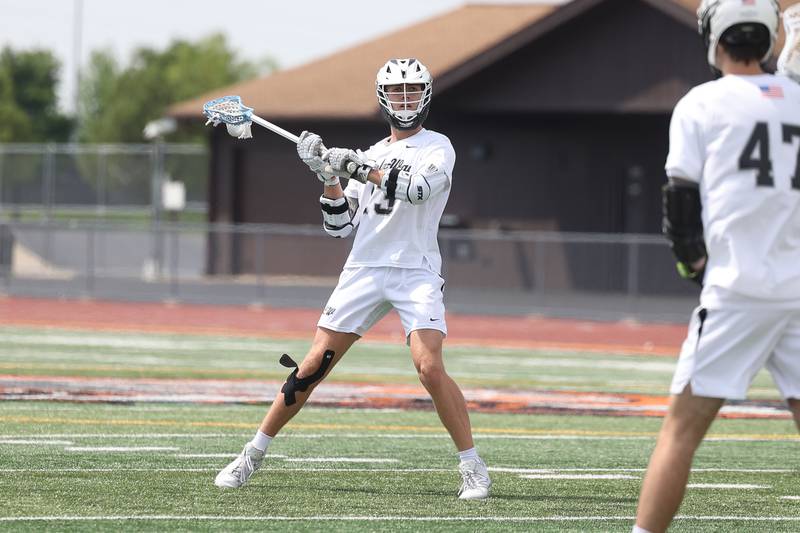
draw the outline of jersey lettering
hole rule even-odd
[[[389,162],[385,162],[379,167],[383,170],[389,170],[397,168],[401,171],[410,172],[411,170],[411,164],[403,164],[405,160],[396,158],[392,158]]]

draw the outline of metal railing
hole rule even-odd
[[[5,293],[38,296],[118,298],[247,304],[288,303],[318,305],[335,284],[350,248],[350,240],[331,239],[317,226],[190,224],[125,224],[79,221],[70,223],[55,221],[20,222],[10,221],[0,225],[0,287]],[[630,299],[649,297],[694,297],[697,289],[677,277],[668,246],[660,236],[458,230],[441,230],[439,240],[448,291],[466,291],[499,305],[526,305],[534,299],[588,295]]]

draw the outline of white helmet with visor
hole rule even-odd
[[[382,114],[393,127],[400,130],[414,129],[423,123],[429,111],[432,94],[432,77],[426,66],[414,58],[406,59],[391,59],[378,70],[376,81],[376,91]]]

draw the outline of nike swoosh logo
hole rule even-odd
[[[440,319],[436,318],[431,318],[428,320],[433,321],[437,321]]]

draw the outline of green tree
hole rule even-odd
[[[93,53],[82,83],[80,113],[80,139],[89,142],[142,142],[142,129],[150,121],[162,117],[167,107],[173,103],[192,98],[213,89],[254,77],[265,70],[249,62],[237,59],[223,35],[215,34],[193,43],[181,40],[173,41],[164,52],[142,47],[136,51],[129,66],[122,68],[110,53],[101,50]],[[184,128],[172,136],[170,140],[199,140],[204,137],[201,124]],[[274,62],[265,62],[268,71],[274,68]]]
[[[69,138],[73,125],[72,120],[58,111],[56,90],[60,65],[52,52],[39,50],[27,51],[15,51],[6,46],[0,53],[0,115],[3,119],[0,123],[0,142],[28,142],[65,141]]]

